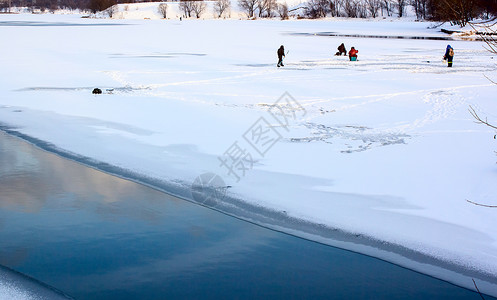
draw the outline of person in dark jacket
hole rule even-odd
[[[448,63],[448,67],[452,67],[453,62],[454,52],[453,48],[449,45],[447,45],[446,51],[444,56],[443,58],[445,62],[445,59]]]
[[[279,49],[277,51],[278,58],[278,62],[277,67],[281,67],[284,66],[283,63],[283,58],[284,56],[285,58],[284,47],[282,44]]]
[[[344,45],[344,43],[341,43],[337,49],[338,49],[338,53],[337,51],[335,55],[337,56],[341,56],[343,52],[344,57],[346,54],[347,56],[347,51]]]
[[[360,52],[353,47],[351,47],[351,50],[349,52],[349,59],[350,61],[354,61],[357,60],[357,53]]]

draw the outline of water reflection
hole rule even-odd
[[[0,243],[0,264],[19,270],[64,290],[83,295],[89,291],[96,293],[111,290],[125,290],[154,281],[205,271],[221,263],[236,263],[243,258],[242,252],[250,251],[267,242],[274,233],[260,228],[251,229],[241,222],[237,222],[226,232],[224,223],[227,217],[131,182],[80,165],[34,147],[13,137],[0,133],[0,227]]]
[[[78,299],[105,299],[236,298],[240,299],[267,298],[341,298],[369,299],[372,294],[377,298],[436,299],[479,299],[477,294],[379,260],[303,240],[259,227],[175,198],[137,184],[105,174],[40,150],[29,144],[0,132],[0,264],[21,272],[57,288]]]
[[[247,234],[227,237],[220,239],[215,243],[202,244],[201,247],[187,247],[170,255],[166,255],[162,257],[151,258],[141,264],[128,265],[117,269],[112,269],[97,273],[80,276],[73,278],[78,282],[91,282],[89,288],[93,291],[101,291],[102,287],[100,283],[105,282],[105,289],[119,290],[128,289],[136,289],[149,284],[155,281],[166,283],[171,280],[182,278],[187,281],[191,280],[193,285],[194,278],[211,272],[215,273],[220,266],[225,265],[235,266],[245,259],[246,253],[252,251],[259,246],[265,245],[271,234],[266,232],[252,232]]]
[[[114,214],[131,216],[140,219],[152,221],[158,217],[158,212],[148,207],[160,204],[165,195],[160,193],[150,193],[146,197],[142,197],[143,187],[125,180],[102,173],[89,168],[83,168],[73,162],[61,159],[55,155],[41,151],[26,143],[21,143],[16,139],[3,135],[0,141],[0,207],[28,212],[37,213],[44,207],[51,207],[56,202],[58,209],[62,210],[94,207],[96,213],[104,215]],[[112,206],[108,203],[136,201],[138,199],[147,203],[142,207],[134,207],[126,212],[127,206]],[[172,201],[177,201],[174,197],[168,197]],[[87,201],[96,202],[90,205]]]

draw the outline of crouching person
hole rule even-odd
[[[352,61],[357,61],[357,53],[360,52],[353,47],[351,47],[351,50],[349,52],[349,60]]]
[[[347,51],[344,45],[344,43],[341,43],[337,49],[339,51],[334,55],[339,56],[341,56],[343,54],[345,56],[347,55]]]

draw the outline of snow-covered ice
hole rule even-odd
[[[268,226],[333,245],[376,256],[470,288],[474,277],[483,291],[497,296],[497,210],[470,204],[466,200],[497,206],[494,190],[497,177],[495,132],[476,123],[468,111],[470,104],[483,117],[497,124],[496,87],[485,76],[496,80],[495,56],[484,49],[482,42],[461,41],[335,37],[313,35],[321,33],[447,37],[429,23],[390,20],[382,21],[355,20],[291,21],[263,20],[124,20],[82,19],[77,16],[43,15],[0,15],[0,32],[4,41],[0,50],[0,121],[3,126],[73,154],[109,164],[155,180],[177,184],[180,189],[186,190],[199,174],[210,172],[220,175],[229,187],[226,197],[244,200],[252,208],[323,227],[349,234],[352,239],[337,241],[283,222]],[[243,137],[260,118],[271,123],[282,138],[261,156]],[[254,159],[253,167],[238,179],[219,163],[235,142]],[[267,111],[286,91],[306,110],[296,110],[286,130]],[[349,62],[348,58],[332,56],[341,42],[359,49],[359,62]],[[455,48],[454,68],[447,68],[441,59],[448,42]],[[276,50],[282,43],[288,52],[284,68],[276,68]],[[91,95],[93,87],[104,89],[104,95]]]

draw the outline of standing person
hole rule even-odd
[[[447,45],[446,51],[444,57],[443,56],[444,62],[446,59],[448,63],[448,67],[452,67],[453,62],[454,52],[453,48],[449,45]]]
[[[285,58],[284,47],[282,44],[279,49],[277,51],[278,58],[278,62],[277,67],[281,67],[284,66],[283,63],[283,58],[284,56]]]
[[[353,47],[351,47],[351,50],[349,52],[349,60],[352,61],[356,61],[357,59],[357,53],[360,52]]]
[[[337,49],[338,49],[338,52],[334,55],[339,56],[341,56],[343,52],[344,57],[346,54],[347,56],[347,51],[344,45],[344,43],[341,43]]]

